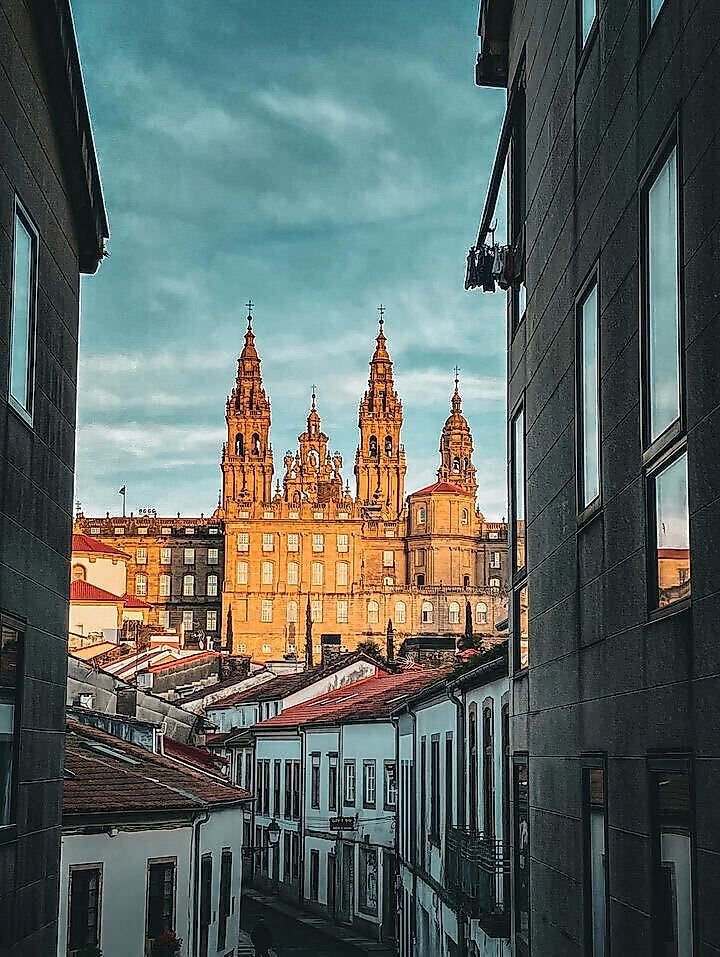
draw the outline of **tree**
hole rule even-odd
[[[226,646],[232,652],[233,644],[233,629],[232,606],[229,606],[227,615],[225,640]]]
[[[305,657],[306,667],[309,671],[314,665],[313,655],[312,634],[312,612],[310,599],[308,595],[306,610],[306,625],[305,648]]]
[[[394,648],[394,632],[392,619],[388,619],[386,635],[386,657],[388,662],[393,662],[395,657]]]
[[[382,652],[380,645],[374,640],[369,639],[359,642],[356,648],[356,652],[364,654],[376,660],[383,665],[386,664],[386,660]]]
[[[473,632],[473,626],[472,609],[469,601],[466,601],[465,612],[465,627],[463,636],[458,643],[458,650],[466,650],[475,647],[475,644]]]

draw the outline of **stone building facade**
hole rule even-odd
[[[75,444],[80,273],[94,273],[103,257],[108,229],[69,3],[65,0],[0,0],[0,471],[0,953],[5,957],[31,957],[56,953],[63,773],[68,606]]]
[[[227,438],[221,455],[222,497],[211,518],[77,517],[74,530],[111,543],[128,554],[128,592],[151,603],[150,622],[185,631],[185,640],[220,641],[223,646],[264,659],[305,654],[307,619],[311,619],[314,661],[319,660],[322,635],[331,635],[350,651],[362,640],[375,640],[384,648],[388,623],[392,622],[397,649],[405,636],[421,634],[464,634],[468,602],[476,637],[495,637],[495,624],[506,616],[506,523],[487,521],[477,507],[472,432],[463,414],[458,380],[440,442],[441,462],[436,483],[406,497],[406,462],[401,433],[403,418],[382,320],[371,361],[368,385],[359,407],[360,440],[355,457],[355,495],[343,477],[343,461],[324,433],[315,394],[296,450],[283,455],[282,478],[277,480],[271,439],[271,407],[264,383],[250,315],[233,389],[226,403]]]

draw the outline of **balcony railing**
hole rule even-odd
[[[486,930],[492,936],[504,937],[509,915],[509,860],[504,842],[479,832],[451,826],[447,832],[446,851],[446,869],[448,889],[463,912],[471,919],[479,919]]]

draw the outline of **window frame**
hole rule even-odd
[[[375,809],[377,802],[377,763],[375,759],[363,759],[363,808],[370,809]]]
[[[68,866],[67,901],[67,921],[66,940],[68,957],[73,957],[87,947],[95,946],[100,947],[102,938],[102,909],[104,874],[104,862],[93,862],[72,864]],[[71,947],[72,935],[72,887],[74,874],[86,871],[98,871],[96,941],[84,944],[79,948]]]
[[[576,486],[578,522],[582,523],[601,509],[603,504],[602,471],[602,419],[601,356],[600,289],[600,275],[599,262],[596,261],[581,286],[575,301],[575,363],[576,367],[575,384],[576,395],[575,408],[576,470]],[[585,381],[583,355],[585,339],[583,322],[584,316],[584,309],[594,291],[596,299],[596,365],[597,387],[596,397],[598,492],[594,498],[585,503],[585,416],[584,387]]]
[[[659,606],[658,554],[656,508],[657,499],[656,490],[656,482],[659,476],[682,457],[686,459],[686,481],[689,500],[689,456],[687,446],[683,443],[667,450],[665,454],[656,461],[652,468],[646,469],[645,480],[646,515],[646,571],[648,618],[653,620],[677,613],[689,607],[692,600],[692,542],[690,536],[690,516],[689,501],[687,517],[688,525],[688,559],[690,566],[690,587],[688,595],[664,606]]]
[[[217,937],[217,950],[223,950],[227,945],[227,934],[229,919],[232,915],[232,902],[233,898],[232,890],[233,854],[231,847],[222,847],[221,855],[218,894],[217,917],[218,926]],[[224,895],[223,878],[226,878],[227,891]],[[226,865],[229,860],[229,866],[226,870]]]
[[[355,759],[345,759],[343,763],[343,807],[355,807],[357,803],[357,771]],[[349,784],[352,779],[352,798],[349,797]],[[352,768],[352,774],[349,773]]]
[[[589,26],[587,33],[584,33],[584,0],[576,0],[576,39],[577,61],[577,72],[580,72],[587,58],[587,51],[591,48],[593,40],[599,29],[600,7],[598,0],[593,0],[595,11],[593,19]]]
[[[397,762],[393,759],[385,759],[383,762],[383,809],[396,812],[398,808],[399,788]],[[394,800],[390,800],[390,796],[394,796]]]
[[[657,877],[660,859],[660,829],[659,810],[656,790],[653,785],[655,776],[664,772],[684,773],[688,775],[688,812],[692,892],[691,898],[693,925],[693,948],[695,952],[698,947],[698,884],[697,861],[697,827],[694,758],[693,753],[686,752],[651,752],[646,757],[646,773],[650,822],[651,900],[651,935],[654,951],[658,944],[658,884]]]
[[[685,346],[686,340],[684,272],[683,267],[684,247],[682,225],[684,221],[682,142],[680,116],[676,112],[661,138],[640,178],[638,188],[640,282],[639,286],[640,362],[640,389],[641,409],[640,422],[643,465],[648,466],[686,432],[686,410],[687,406]],[[676,159],[676,213],[677,223],[676,250],[678,326],[678,418],[653,440],[650,418],[650,381],[649,356],[650,308],[649,285],[649,193],[674,151]]]
[[[583,863],[583,946],[586,957],[595,957],[593,944],[592,871],[591,853],[592,849],[591,834],[592,805],[591,800],[591,771],[596,770],[603,771],[604,825],[604,874],[605,896],[605,956],[610,957],[610,897],[608,783],[608,765],[606,752],[595,752],[581,755],[582,791]]]
[[[165,865],[170,864],[173,866],[172,919],[170,923],[171,928],[175,926],[175,919],[177,915],[177,889],[178,867],[178,860],[176,856],[163,856],[155,858],[148,858],[146,861],[146,896],[145,905],[144,938],[147,942],[157,939],[149,935],[151,873],[151,866],[156,865]]]
[[[532,836],[530,832],[531,811],[530,794],[530,777],[529,756],[527,752],[515,752],[512,757],[512,800],[513,804],[512,823],[512,842],[513,854],[511,868],[513,886],[511,897],[512,914],[511,919],[511,925],[516,947],[517,957],[529,957],[532,947],[532,889],[531,856]],[[517,922],[519,911],[519,896],[517,890],[517,880],[519,871],[518,860],[519,851],[518,846],[518,818],[517,814],[519,783],[519,773],[520,768],[525,768],[527,777],[527,809],[528,831],[527,857],[528,865],[527,883],[528,899],[528,919],[527,942],[518,935]]]
[[[13,199],[13,215],[12,238],[10,258],[11,269],[9,283],[9,306],[7,399],[9,407],[29,426],[33,427],[36,386],[37,332],[38,316],[39,262],[39,241],[40,233],[26,207],[16,193]],[[31,254],[29,292],[27,380],[28,407],[24,406],[12,393],[12,362],[14,330],[15,276],[18,220],[28,234],[31,242]]]
[[[10,798],[7,823],[0,822],[0,843],[14,839],[17,834],[17,823],[16,818],[17,804],[18,771],[20,755],[20,737],[19,730],[22,726],[23,716],[21,688],[23,684],[24,666],[24,654],[25,636],[27,625],[24,620],[0,612],[0,630],[4,628],[12,631],[16,634],[17,650],[15,669],[16,678],[13,693],[7,695],[13,710],[12,752],[10,772]]]

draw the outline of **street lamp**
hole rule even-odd
[[[267,835],[269,846],[276,846],[280,837],[280,828],[275,818],[273,818],[267,828]]]

